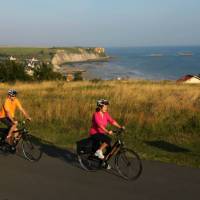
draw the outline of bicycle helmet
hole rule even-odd
[[[104,105],[109,105],[109,101],[104,99],[101,99],[97,101],[97,107],[102,107]]]
[[[17,95],[17,91],[13,89],[9,89],[8,91],[8,95],[14,97]]]

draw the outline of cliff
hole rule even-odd
[[[56,52],[53,57],[51,62],[55,69],[59,69],[61,65],[65,64],[66,63],[80,62],[99,61],[103,60],[108,59],[108,58],[105,53],[105,49],[103,48],[70,48],[64,48],[62,49],[57,49]]]

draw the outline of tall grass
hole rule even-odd
[[[34,134],[41,138],[61,146],[75,147],[75,142],[81,138],[87,136],[91,123],[91,118],[92,114],[95,110],[96,99],[103,98],[109,99],[110,103],[109,111],[115,119],[126,126],[127,130],[125,141],[128,146],[137,150],[143,158],[174,162],[176,163],[200,167],[200,87],[197,85],[180,85],[170,82],[136,81],[102,81],[95,83],[85,81],[83,82],[73,82],[69,83],[63,82],[47,82],[28,84],[17,83],[14,85],[0,84],[1,105],[6,94],[7,89],[14,86],[19,92],[19,96],[24,106],[33,118],[32,129]],[[188,153],[172,151],[167,151],[164,147],[152,146],[147,143],[151,141],[164,142],[188,149]]]

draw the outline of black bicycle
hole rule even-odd
[[[3,128],[0,129],[0,150],[4,153],[12,153],[12,154],[16,153],[16,150],[19,144],[21,148],[24,156],[27,160],[32,161],[38,161],[41,157],[41,151],[39,147],[35,143],[34,145],[34,140],[33,138],[26,127],[26,121],[23,121],[19,123],[19,127],[21,127],[16,131],[13,132],[15,133],[19,133],[14,138],[13,144],[11,145],[6,142],[6,138],[8,134],[9,129]]]
[[[82,140],[77,142],[77,150],[78,160],[82,168],[87,171],[95,171],[101,169],[106,169],[108,166],[109,162],[114,155],[115,155],[114,164],[115,167],[120,176],[128,180],[134,180],[138,178],[141,174],[142,172],[142,163],[140,158],[138,154],[134,151],[125,147],[123,139],[123,135],[124,131],[123,129],[118,129],[112,132],[114,132],[116,136],[116,141],[113,146],[109,148],[105,154],[105,158],[102,160],[94,155],[95,151],[99,148],[93,146],[93,142],[92,139],[88,138]]]

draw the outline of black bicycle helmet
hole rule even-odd
[[[8,91],[8,95],[10,96],[14,96],[13,97],[17,95],[17,91],[13,89],[9,89]]]
[[[97,107],[102,107],[104,105],[109,105],[109,101],[104,99],[99,99],[101,100],[97,100]]]

